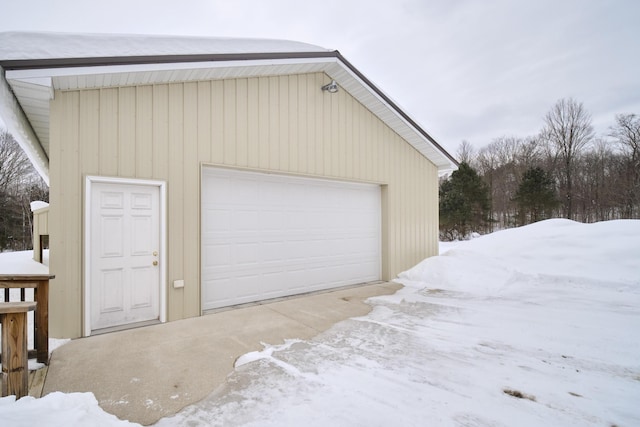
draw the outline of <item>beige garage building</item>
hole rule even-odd
[[[50,332],[55,337],[77,337],[118,328],[193,317],[221,307],[347,285],[390,279],[424,258],[436,254],[438,230],[438,173],[455,167],[456,161],[401,109],[338,52],[291,41],[134,36],[2,33],[0,37],[0,115],[51,188],[48,221],[51,273]]]

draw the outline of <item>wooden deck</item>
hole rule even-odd
[[[28,395],[32,397],[38,398],[42,396],[43,389],[46,376],[48,372],[48,367],[46,364],[44,367],[34,371],[29,371],[28,384]]]

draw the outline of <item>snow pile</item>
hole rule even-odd
[[[0,274],[5,275],[25,275],[49,275],[49,270],[48,265],[42,264],[33,259],[33,251],[26,251],[6,252],[0,253]],[[48,250],[45,250],[46,254],[43,254],[48,263]]]
[[[139,425],[120,420],[116,416],[106,413],[101,409],[92,393],[79,393],[65,394],[56,392],[39,399],[25,397],[16,401],[14,396],[0,398],[0,418],[2,426],[61,426],[121,427]]]
[[[369,315],[339,323],[311,341],[294,340],[240,357],[226,385],[199,403],[157,423],[161,426],[289,426],[418,425],[567,426],[640,425],[640,358],[640,221],[616,221],[587,225],[561,220],[552,220],[522,228],[499,232],[451,247],[444,255],[428,259],[399,277],[406,286],[395,295],[372,298],[373,311]],[[57,395],[47,411],[31,413],[30,406],[45,399],[0,406],[0,420],[6,420],[5,413],[23,412],[19,425],[58,425],[47,422],[72,407],[87,411],[87,403],[74,395]]]
[[[519,282],[517,277],[512,280],[511,275],[530,274],[540,279],[546,276],[550,281],[552,276],[559,276],[560,280],[605,281],[630,286],[639,284],[638,258],[631,248],[638,248],[638,234],[633,232],[640,222],[632,220],[622,220],[588,224],[583,224],[564,219],[555,219],[533,224],[526,227],[504,230],[470,241],[450,243],[444,246],[443,256],[426,259],[415,267],[400,275],[401,283],[411,286],[415,281],[417,286],[436,286],[441,289],[464,290],[468,292],[493,294],[513,291],[512,281]],[[486,274],[491,269],[493,279],[480,282],[474,271],[482,271]]]
[[[375,310],[367,316],[342,322],[310,342],[293,341],[242,357],[226,388],[171,418],[161,420],[160,426],[189,425],[305,426],[398,425],[462,425],[529,426],[640,425],[640,407],[636,404],[640,391],[640,259],[640,221],[618,221],[588,225],[562,220],[553,220],[518,229],[508,230],[456,245],[443,256],[428,259],[399,277],[408,286],[394,295],[371,299]]]

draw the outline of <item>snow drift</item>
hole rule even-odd
[[[374,309],[369,315],[348,320],[307,342],[293,338],[282,345],[265,345],[265,350],[241,356],[226,385],[199,403],[159,422],[158,426],[195,425],[295,426],[412,425],[455,426],[459,425],[526,426],[640,425],[640,359],[640,220],[624,220],[585,225],[565,220],[551,220],[520,228],[502,231],[459,244],[438,257],[429,258],[397,278],[405,287],[393,295],[369,299]],[[53,425],[65,416],[66,407],[81,407],[101,425],[121,425],[119,420],[107,420],[85,396],[55,394],[39,400],[22,400],[16,403],[0,400],[0,419],[18,420],[16,425]],[[69,425],[76,420],[70,411]]]

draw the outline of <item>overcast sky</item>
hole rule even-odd
[[[276,38],[300,41],[338,50],[357,68],[395,101],[442,145],[454,154],[463,139],[478,148],[503,135],[527,136],[536,134],[542,126],[544,116],[558,99],[572,97],[581,102],[592,115],[597,134],[605,134],[617,113],[640,113],[640,0],[328,0],[313,3],[302,0],[103,0],[0,0],[0,31],[46,31]]]

